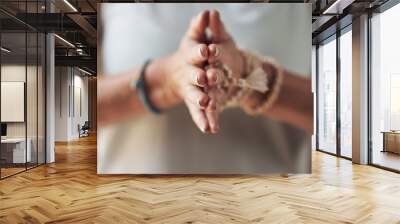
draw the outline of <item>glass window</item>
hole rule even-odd
[[[400,43],[400,33],[398,30],[398,26],[400,19],[400,3],[382,13],[374,15],[371,20],[372,44],[372,50],[371,97],[371,125],[372,155],[372,163],[393,169],[400,170],[400,90],[400,65],[399,61]]]
[[[20,23],[11,17],[0,12],[0,17],[8,19],[8,23],[2,27],[6,23],[0,24],[0,39],[1,55],[0,59],[1,103],[0,107],[1,117],[0,171],[0,178],[6,177],[36,166],[45,162],[45,67],[45,35]],[[20,1],[18,2],[1,2],[0,6],[7,5],[21,13],[27,12],[32,13],[42,12],[44,1],[36,1],[27,3]]]
[[[350,158],[352,157],[352,37],[351,26],[350,29],[340,36],[340,136],[340,148],[341,156],[344,156]]]
[[[334,35],[330,41],[323,44],[318,47],[318,141],[318,149],[324,151],[332,153],[336,153],[336,39]]]
[[[1,117],[2,133],[0,151],[1,149],[1,178],[6,177],[22,171],[26,170],[26,162],[30,162],[31,154],[30,142],[26,140],[26,136],[27,130],[25,113],[26,109],[25,98],[26,100],[26,76],[27,72],[26,59],[26,32],[16,32],[14,33],[2,33],[1,36],[1,88],[1,104],[0,108],[1,112]]]

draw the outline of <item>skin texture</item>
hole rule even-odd
[[[176,52],[166,57],[153,60],[147,68],[145,79],[150,100],[158,109],[165,110],[181,103],[185,104],[196,126],[204,133],[217,133],[219,129],[219,105],[225,100],[223,94],[214,86],[223,80],[223,72],[212,65],[218,62],[225,64],[231,69],[234,77],[243,77],[244,59],[232,37],[225,28],[218,12],[214,11],[205,11],[194,17]],[[131,83],[139,77],[140,67],[129,72],[114,76],[102,76],[98,81],[99,125],[105,125],[118,122],[148,113],[142,104],[135,89],[131,87]],[[284,69],[283,74],[284,78],[279,96],[271,109],[262,112],[262,115],[288,123],[312,133],[313,129],[313,97],[311,91],[311,82],[310,78],[304,78]],[[276,70],[271,64],[265,63],[263,68],[269,76],[269,80],[274,80]],[[247,104],[258,105],[266,95],[254,94],[251,98],[247,99]],[[207,39],[206,28],[211,34],[211,38]]]

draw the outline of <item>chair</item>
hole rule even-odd
[[[85,122],[80,128],[80,125],[78,125],[79,137],[79,138],[83,137],[87,137],[89,135],[90,125],[89,121],[85,121]]]

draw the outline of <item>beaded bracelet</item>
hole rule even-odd
[[[147,66],[150,64],[151,60],[149,58],[143,65],[141,69],[140,74],[138,80],[134,81],[133,80],[132,86],[137,90],[139,97],[141,100],[145,108],[149,110],[151,112],[155,114],[160,114],[161,112],[158,108],[153,105],[148,95],[148,89],[145,80],[145,75]]]
[[[283,80],[283,69],[273,60],[256,54],[246,50],[239,50],[245,60],[244,77],[240,78],[234,77],[230,68],[226,65],[218,62],[211,66],[221,69],[224,73],[224,80],[216,87],[221,91],[228,95],[225,101],[220,103],[221,110],[225,109],[225,108],[241,106],[246,112],[252,115],[256,115],[262,113],[262,111],[268,110],[274,103],[278,97]],[[258,105],[252,108],[247,108],[245,100],[255,92],[267,95]],[[268,75],[263,68],[264,63],[268,63],[275,67],[277,71],[275,75],[275,79],[271,87],[267,77]],[[228,94],[230,88],[237,88],[234,94]]]

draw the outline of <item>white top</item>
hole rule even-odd
[[[196,127],[185,107],[181,106],[171,110],[160,116],[151,115],[113,126],[100,129],[98,133],[98,173],[262,173],[279,171],[284,163],[292,164],[298,172],[310,172],[310,136],[300,130],[263,117],[251,117],[239,110],[224,111],[221,118],[221,129],[219,134],[215,135],[202,134]],[[102,48],[104,73],[108,75],[115,74],[140,66],[146,59],[162,57],[175,51],[193,16],[205,9],[218,9],[227,29],[235,40],[238,46],[274,58],[286,68],[304,75],[311,74],[311,4],[231,4],[223,3],[221,4],[102,4],[101,15],[104,30]],[[285,157],[285,154],[291,154],[290,158]]]

